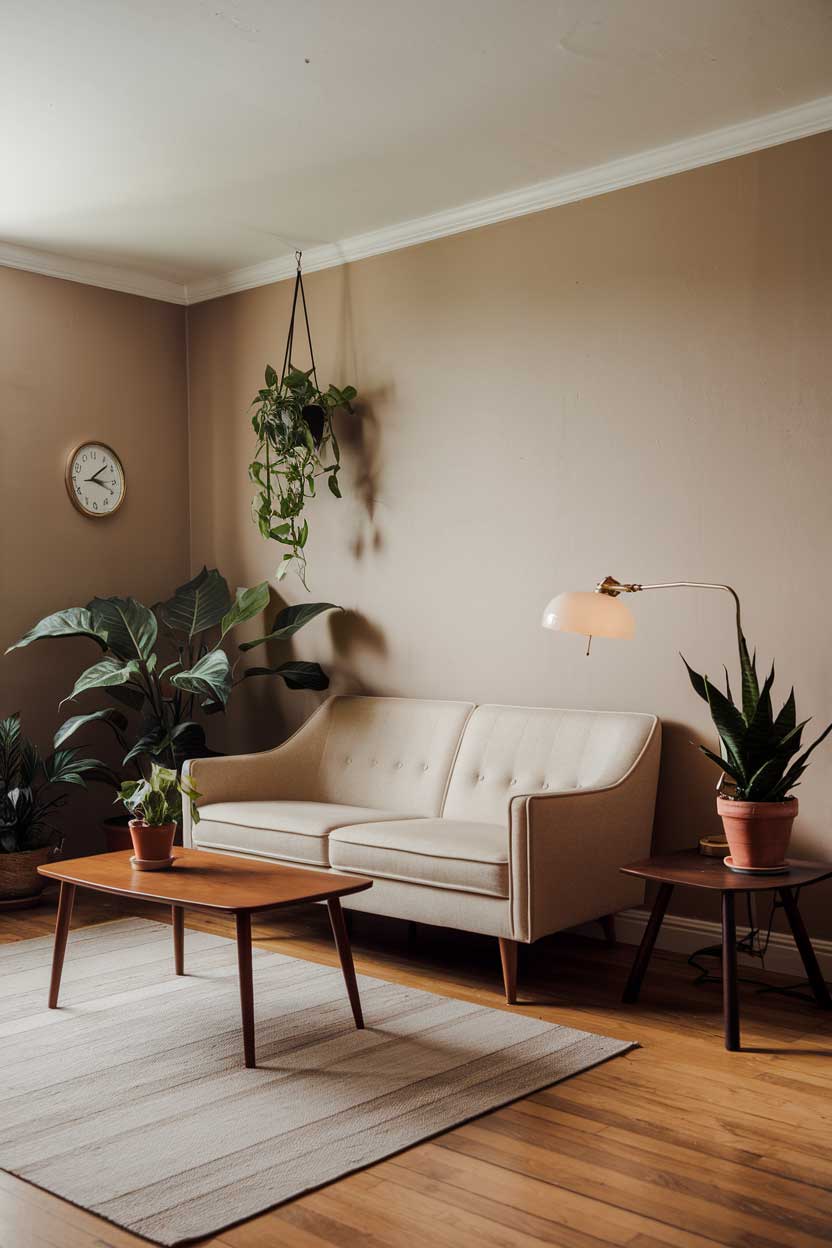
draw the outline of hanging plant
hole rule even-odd
[[[307,589],[305,548],[310,527],[303,513],[308,499],[317,495],[316,481],[325,476],[330,492],[339,499],[340,450],[331,419],[337,408],[350,409],[357,392],[353,385],[339,389],[331,384],[323,391],[318,383],[301,270],[301,252],[296,252],[297,270],[290,321],[281,374],[270,364],[265,369],[265,383],[251,404],[256,408],[251,420],[257,439],[256,455],[249,467],[249,476],[258,488],[253,507],[255,520],[263,537],[276,541],[287,548],[275,573],[280,581],[293,566]],[[304,372],[292,363],[294,329],[299,293],[304,318],[311,368]]]

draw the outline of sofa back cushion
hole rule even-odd
[[[413,815],[438,816],[441,810],[449,776],[464,726],[474,706],[469,703],[398,698],[337,696],[328,703],[322,748],[314,787],[316,800],[371,807]]]
[[[656,718],[646,714],[482,705],[469,717],[454,766],[443,811],[446,818],[506,823],[509,800],[515,795],[605,786],[620,780],[637,760],[655,728]]]

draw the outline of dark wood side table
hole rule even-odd
[[[659,883],[659,890],[623,994],[624,1003],[636,1002],[674,887],[678,885],[716,891],[721,894],[722,924],[722,963],[725,1048],[732,1051],[740,1050],[740,1031],[737,974],[735,899],[738,894],[772,891],[779,895],[816,1001],[821,1008],[832,1009],[832,1001],[797,904],[795,890],[832,877],[832,863],[791,860],[788,874],[748,875],[737,873],[726,867],[721,859],[703,856],[697,851],[682,851],[648,858],[622,868],[623,872]]]

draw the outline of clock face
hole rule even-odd
[[[92,517],[103,517],[116,511],[123,501],[126,488],[125,475],[119,458],[109,446],[99,442],[88,442],[82,444],[74,451],[67,464],[66,477],[67,490],[73,503],[82,514]]]

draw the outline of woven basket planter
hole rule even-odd
[[[15,853],[0,853],[0,902],[39,896],[48,881],[36,871],[39,865],[44,865],[56,856],[57,851],[51,845],[39,849]]]

